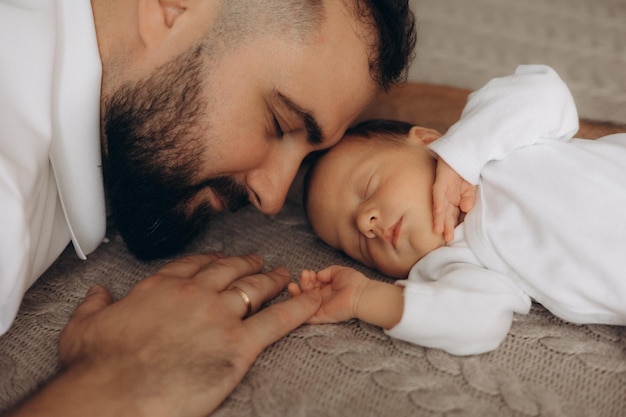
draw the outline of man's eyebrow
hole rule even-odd
[[[323,143],[324,139],[324,135],[319,124],[311,112],[304,109],[295,103],[289,98],[277,90],[276,95],[281,102],[292,112],[296,114],[299,119],[301,120],[305,127],[308,142],[314,145],[319,145]]]

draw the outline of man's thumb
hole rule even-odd
[[[107,289],[101,286],[97,285],[91,287],[87,292],[84,299],[74,312],[66,326],[61,333],[59,339],[59,358],[62,363],[67,365],[73,360],[75,360],[81,348],[81,340],[80,335],[84,333],[85,329],[84,324],[88,318],[102,310],[113,302],[112,297]]]
[[[98,285],[94,285],[88,290],[84,299],[76,309],[72,317],[72,320],[85,318],[101,310],[109,305],[114,301],[109,291],[105,287]]]

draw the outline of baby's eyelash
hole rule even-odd
[[[372,181],[372,177],[374,176],[370,176],[363,190],[363,199],[367,199],[369,196],[369,189]]]

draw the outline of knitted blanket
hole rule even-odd
[[[516,317],[510,333],[500,348],[482,356],[458,357],[389,338],[378,328],[355,320],[335,325],[304,325],[263,352],[238,387],[213,415],[218,416],[414,416],[418,415],[499,416],[623,416],[626,409],[626,328],[594,325],[578,326],[564,323],[539,306],[534,306],[529,315]],[[110,288],[116,298],[122,297],[137,282],[156,270],[165,261],[142,263],[129,255],[117,231],[109,230],[108,239],[86,262],[78,260],[71,247],[28,292],[16,322],[9,332],[0,338],[0,409],[6,408],[37,388],[58,370],[56,346],[59,333],[90,286],[97,283]],[[270,266],[286,265],[295,280],[302,268],[321,268],[330,263],[341,263],[355,267],[378,279],[386,278],[354,262],[319,242],[310,230],[299,205],[290,202],[278,216],[267,217],[250,208],[223,216],[188,251],[224,251],[229,254],[259,252]],[[288,297],[285,291],[278,298]]]
[[[536,304],[528,315],[516,316],[508,337],[497,350],[480,356],[458,357],[391,339],[380,329],[355,320],[335,325],[305,325],[263,351],[239,386],[215,412],[214,416],[360,416],[518,416],[617,417],[626,415],[626,327],[590,325],[577,326],[563,322]],[[491,77],[510,73],[520,63],[544,63],[553,66],[571,87],[582,117],[626,123],[626,0],[471,0],[414,0],[420,26],[417,60],[410,79],[477,89]],[[109,229],[108,240],[85,262],[78,260],[70,246],[61,257],[27,293],[18,316],[8,333],[0,337],[0,412],[37,389],[58,371],[57,342],[60,332],[89,287],[94,284],[105,285],[119,300],[141,279],[151,274],[166,261],[143,263],[130,256],[115,229]],[[350,260],[319,242],[310,230],[299,205],[290,201],[279,215],[269,218],[249,208],[222,216],[190,247],[188,251],[222,251],[230,254],[261,253],[269,266],[286,266],[296,280],[302,268],[318,269],[335,262],[352,266],[379,280],[386,278]],[[284,291],[277,299],[289,296]]]

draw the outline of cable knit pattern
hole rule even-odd
[[[497,350],[480,356],[457,357],[390,338],[378,328],[355,320],[335,325],[302,326],[264,351],[237,388],[213,415],[221,417],[291,417],[410,416],[621,417],[626,415],[626,327],[573,325],[563,322],[536,304],[527,316],[516,316],[509,335]],[[478,89],[491,77],[510,73],[518,64],[532,62],[552,65],[571,87],[583,117],[626,122],[626,2],[622,0],[529,0],[525,1],[487,0],[414,0],[420,26],[417,61],[411,79]],[[119,300],[140,280],[156,270],[166,261],[143,263],[130,256],[115,229],[109,231],[108,240],[85,262],[78,260],[70,247],[26,295],[17,319],[8,333],[0,337],[0,411],[13,406],[59,370],[56,348],[59,333],[90,286],[97,283],[108,287]],[[268,266],[286,265],[295,281],[302,268],[320,269],[333,262],[352,266],[380,280],[386,279],[320,243],[311,232],[299,206],[290,202],[279,216],[266,217],[249,208],[234,214],[224,214],[188,251],[223,251],[230,254],[257,252],[264,256]],[[277,299],[289,297],[284,291]]]
[[[304,325],[263,352],[239,386],[213,415],[222,417],[331,416],[521,416],[614,417],[623,416],[626,409],[626,328],[610,326],[576,326],[561,321],[536,304],[529,315],[516,317],[509,335],[498,350],[480,356],[458,357],[389,338],[379,328],[355,320],[335,325]],[[5,409],[26,396],[58,370],[56,344],[59,333],[88,288],[96,282],[111,288],[116,298],[122,297],[137,281],[153,272],[165,261],[142,263],[128,254],[117,232],[111,229],[106,242],[85,262],[78,260],[71,250],[66,251],[56,264],[28,291],[17,320],[8,333],[0,338],[0,409]],[[258,250],[268,261],[269,266],[286,265],[296,280],[301,268],[319,268],[331,263],[349,264],[378,279],[386,278],[359,265],[320,243],[311,232],[298,204],[289,203],[281,214],[272,218],[261,215],[250,208],[223,217],[191,247],[189,251],[222,250],[232,255]],[[289,297],[284,291],[277,299]]]

